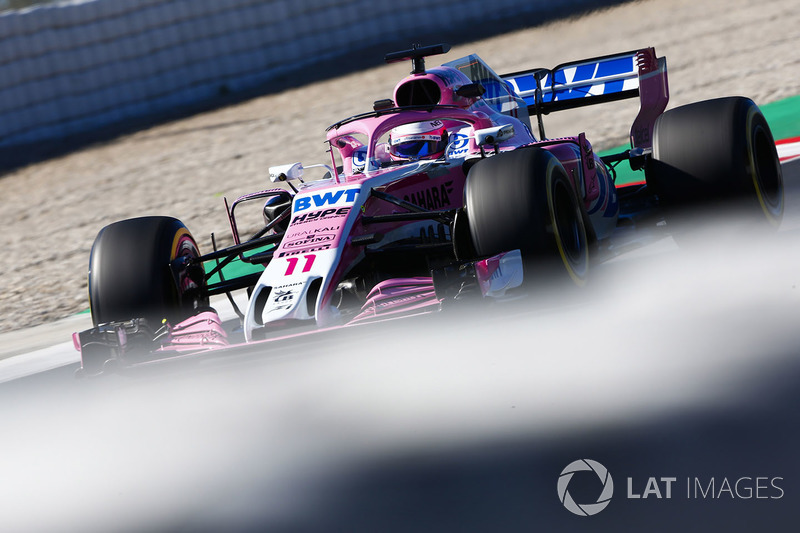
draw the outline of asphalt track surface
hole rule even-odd
[[[711,239],[698,249],[682,250],[668,238],[624,254],[596,269],[591,290],[578,294],[543,294],[492,308],[468,308],[343,331],[270,347],[241,348],[225,355],[94,380],[74,380],[75,363],[0,384],[2,435],[0,513],[5,531],[694,531],[794,531],[800,497],[798,382],[800,378],[800,159],[783,165],[787,196],[785,220],[777,237],[716,245]],[[575,516],[562,506],[556,486],[563,468],[584,457],[602,463],[613,477],[614,491],[608,507],[595,516]],[[603,486],[592,472],[579,472],[567,486],[577,503],[595,503]]]

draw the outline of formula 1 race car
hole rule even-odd
[[[73,336],[86,375],[219,348],[234,344],[208,298],[227,293],[241,319],[244,343],[269,342],[272,338],[365,323],[390,317],[429,312],[466,298],[508,298],[545,276],[561,277],[567,284],[586,284],[592,263],[613,256],[620,247],[613,239],[619,225],[675,228],[682,211],[719,203],[741,205],[743,213],[767,227],[778,227],[783,213],[783,185],[780,165],[770,129],[757,106],[748,98],[732,97],[700,102],[668,110],[667,62],[650,48],[499,76],[475,54],[426,69],[425,57],[448,52],[450,46],[442,44],[387,54],[386,62],[411,60],[414,70],[395,87],[393,98],[375,101],[372,111],[339,121],[326,129],[330,160],[310,167],[295,163],[270,168],[270,179],[282,186],[242,196],[226,207],[235,244],[203,255],[183,223],[171,217],[134,218],[102,228],[92,246],[88,282],[93,328]],[[548,140],[542,118],[550,112],[638,96],[641,108],[630,129],[630,149],[600,158],[584,135]],[[237,228],[236,209],[242,204],[257,205],[264,219],[263,228],[245,240]],[[624,162],[644,174],[640,184],[616,187],[615,167]],[[238,311],[230,292],[245,289],[249,295],[245,311]],[[305,171],[314,167],[324,177],[304,183]],[[251,267],[245,274],[229,275],[235,264]]]

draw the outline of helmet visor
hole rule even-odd
[[[403,142],[390,146],[391,153],[396,156],[406,158],[418,158],[427,157],[442,151],[438,146],[442,143],[439,141],[432,141],[421,140],[417,141],[411,141]]]

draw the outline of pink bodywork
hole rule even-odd
[[[169,333],[162,350],[166,349],[180,351],[197,351],[205,349],[216,348],[228,346],[227,334],[223,329],[220,318],[215,311],[205,311],[189,318],[169,328]]]
[[[439,108],[429,111],[405,111],[401,113],[371,116],[343,124],[330,130],[327,137],[333,150],[338,150],[343,160],[345,172],[335,180],[308,183],[296,194],[292,221],[285,237],[276,250],[273,259],[286,272],[297,273],[299,267],[313,268],[308,261],[316,261],[314,254],[321,250],[339,249],[340,253],[333,270],[325,278],[338,281],[361,260],[363,247],[349,245],[350,241],[375,232],[384,233],[395,231],[402,226],[395,223],[379,223],[366,226],[360,223],[361,218],[385,215],[406,211],[391,203],[370,199],[354,206],[359,212],[351,213],[349,207],[340,207],[332,200],[341,201],[348,192],[358,187],[363,195],[373,188],[432,211],[454,209],[462,206],[465,177],[460,159],[450,163],[422,162],[420,166],[414,163],[402,162],[382,168],[377,164],[371,169],[368,162],[376,158],[377,142],[394,128],[411,122],[439,120],[461,131],[468,129],[471,133],[467,145],[467,152],[477,155],[481,152],[474,140],[474,131],[499,125],[488,113],[456,108]],[[354,151],[353,139],[355,134],[367,138],[365,171],[352,171],[346,160]],[[536,141],[517,120],[516,136],[500,144],[499,150],[512,150]],[[325,285],[319,297],[317,308],[324,309],[332,299],[337,284],[333,282]],[[315,243],[301,241],[302,247],[293,246],[297,239],[309,234],[330,236],[328,240]],[[297,212],[299,202],[303,202],[303,212]],[[320,215],[311,221],[309,216]],[[332,164],[338,163],[334,157]]]
[[[416,122],[440,120],[451,123],[455,121],[471,124],[473,130],[491,127],[497,125],[486,113],[454,108],[452,109],[435,109],[431,111],[408,111],[401,113],[365,118],[344,124],[338,127],[332,128],[327,135],[327,141],[336,146],[336,139],[359,134],[367,136],[369,140],[367,147],[367,161],[376,160],[376,142],[385,134],[389,133],[392,129],[405,124]],[[367,177],[362,173],[351,173],[345,175],[345,181],[356,180],[363,180]],[[353,152],[350,143],[340,149],[341,156],[345,159]],[[474,153],[479,151],[473,139],[469,139],[469,151]],[[337,160],[333,159],[334,167]]]
[[[653,133],[656,120],[665,110],[669,100],[669,92],[665,58],[656,56],[655,49],[651,47],[639,51],[636,56],[639,73],[638,79],[640,96],[640,110],[631,127],[630,134],[631,148],[651,149],[653,145]]]

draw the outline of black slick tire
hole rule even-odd
[[[781,223],[784,207],[784,191],[781,169],[773,137],[765,118],[753,101],[743,97],[727,97],[689,104],[665,112],[657,120],[654,128],[653,157],[646,167],[647,182],[655,191],[670,214],[700,214],[718,207],[736,209],[737,215],[767,227],[777,228]]]
[[[465,189],[465,203],[473,246],[477,256],[485,257],[520,248],[523,258],[526,278],[554,275],[563,278],[565,273],[576,285],[585,285],[589,274],[589,241],[585,211],[564,168],[555,156],[542,148],[530,147],[499,154],[479,162],[470,169]]]
[[[122,321],[134,318],[145,318],[156,325],[165,319],[174,324],[192,315],[196,309],[208,305],[208,301],[197,281],[198,275],[190,276],[188,271],[180,270],[174,273],[169,263],[182,256],[199,257],[199,252],[196,242],[183,224],[174,217],[152,216],[124,220],[111,224],[100,231],[92,246],[88,278],[89,296],[92,318],[95,325],[113,321]]]

